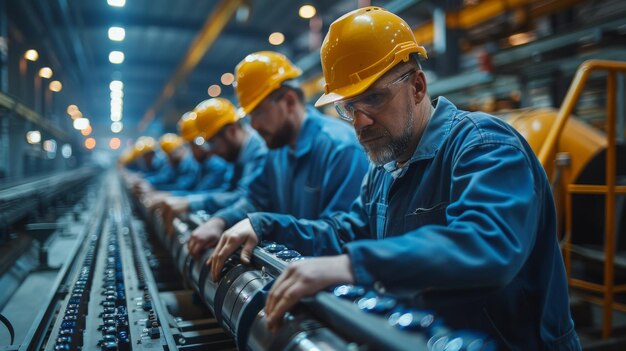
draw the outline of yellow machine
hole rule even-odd
[[[616,74],[626,74],[626,62],[591,60],[583,63],[579,68],[560,109],[533,109],[519,110],[502,113],[501,117],[509,123],[525,137],[537,155],[553,185],[557,208],[561,221],[560,231],[565,262],[570,286],[584,293],[585,299],[603,305],[602,337],[608,338],[613,330],[612,309],[626,311],[624,299],[616,299],[616,295],[626,293],[626,266],[616,265],[616,257],[626,257],[626,165],[626,145],[617,143]],[[605,73],[607,87],[606,130],[600,131],[571,116],[580,95],[591,73]],[[574,269],[573,258],[585,260],[582,270]]]

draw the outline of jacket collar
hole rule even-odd
[[[419,160],[430,159],[436,155],[444,141],[450,132],[452,123],[457,111],[457,107],[444,97],[440,97],[434,101],[435,108],[418,144],[412,156],[407,163],[403,167],[399,168],[396,161],[392,161],[382,166],[387,172],[391,173],[394,178],[399,178],[405,173],[409,165]]]
[[[299,133],[298,140],[296,141],[296,145],[294,149],[289,148],[289,150],[296,158],[300,158],[310,152],[313,143],[313,139],[315,138],[320,127],[320,113],[312,107],[307,105],[305,115]]]

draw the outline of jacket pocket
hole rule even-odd
[[[440,202],[431,206],[422,206],[405,215],[405,221],[404,229],[407,231],[413,230],[425,225],[435,224],[436,225],[447,225],[446,212],[448,204],[447,202]]]

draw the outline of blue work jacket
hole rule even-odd
[[[189,190],[180,190],[170,191],[171,195],[182,197],[185,196],[192,196],[193,198],[202,197],[208,192],[223,191],[227,188],[233,172],[232,171],[232,165],[220,157],[215,155],[208,158],[198,166],[200,167],[198,180],[194,186]]]
[[[232,175],[232,166],[219,156],[211,156],[201,164],[200,173],[200,179],[191,190],[193,192],[210,191],[214,191],[225,188],[225,184],[229,181]]]
[[[192,189],[198,181],[200,176],[200,167],[193,157],[190,152],[186,152],[186,154],[176,167],[174,167],[168,162],[157,175],[146,177],[147,181],[151,183],[154,188],[161,191],[186,190]]]
[[[581,350],[570,314],[565,270],[556,234],[556,215],[550,185],[543,169],[525,140],[507,123],[486,114],[461,111],[442,96],[413,155],[403,168],[395,168],[395,162],[382,167],[371,167],[361,186],[361,193],[348,213],[338,213],[319,221],[300,221],[287,226],[283,223],[266,219],[255,224],[261,239],[276,240],[309,255],[345,253],[349,254],[356,283],[367,286],[380,285],[388,290],[412,296],[417,307],[434,309],[450,327],[485,331],[500,343],[501,349],[524,350]]]
[[[144,178],[153,176],[157,174],[166,167],[168,163],[167,158],[164,153],[157,151],[156,150],[152,162],[149,168],[143,157],[144,156],[139,157],[133,162],[128,167],[129,170],[138,172],[142,174]]]
[[[229,181],[218,191],[213,191],[203,194],[194,196],[193,200],[189,202],[189,207],[192,212],[203,210],[209,213],[213,213],[223,208],[232,204],[245,195],[248,189],[250,184],[263,170],[268,151],[265,142],[255,130],[247,125],[242,126],[246,131],[248,135],[241,149],[237,159],[232,166],[232,175]]]
[[[215,216],[224,219],[228,228],[248,216],[251,220],[260,221],[268,220],[288,223],[295,222],[297,218],[317,219],[332,212],[348,210],[351,204],[358,195],[359,187],[368,166],[367,159],[352,127],[344,122],[323,115],[313,108],[308,107],[295,147],[287,146],[269,151],[263,170],[251,183],[246,195],[230,206],[217,212]]]

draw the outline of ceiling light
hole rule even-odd
[[[67,159],[71,157],[72,155],[72,148],[70,144],[64,144],[61,149],[61,153],[63,157]]]
[[[77,110],[75,111],[70,115],[73,120],[75,120],[79,118],[82,118],[83,116],[81,111]]]
[[[122,122],[113,122],[111,125],[111,131],[114,133],[118,133],[122,131],[123,127],[123,126]]]
[[[269,39],[269,43],[273,45],[279,45],[283,43],[285,39],[284,35],[280,32],[274,32],[270,34]]]
[[[49,89],[54,92],[60,92],[62,89],[62,84],[60,81],[56,80],[49,83]]]
[[[114,64],[120,64],[124,62],[125,57],[123,52],[119,51],[111,51],[109,54],[109,61]]]
[[[232,84],[234,80],[234,75],[231,73],[224,73],[221,77],[221,83],[228,86]]]
[[[122,106],[118,105],[111,105],[111,113],[117,113],[121,114],[123,109]]]
[[[38,57],[38,53],[36,50],[32,49],[28,50],[27,50],[24,55],[24,58],[30,61],[37,61]]]
[[[122,90],[124,86],[123,82],[119,80],[113,80],[112,82],[111,80],[109,87],[111,91],[118,90]]]
[[[121,142],[120,138],[114,137],[112,138],[111,138],[109,142],[109,146],[112,150],[116,150],[121,146]]]
[[[93,138],[87,138],[84,143],[85,147],[90,150],[94,148],[95,148],[96,144],[96,140]]]
[[[509,36],[508,40],[511,45],[514,46],[522,45],[534,40],[536,38],[535,37],[534,33],[530,32],[521,32],[523,33],[512,34],[514,35]]]
[[[221,89],[219,85],[214,85],[216,84],[212,85],[208,88],[208,95],[211,97],[218,97],[221,93]]]
[[[299,16],[302,18],[309,19],[315,16],[316,12],[316,10],[314,6],[310,5],[304,5],[300,7],[299,12]]]
[[[122,99],[124,95],[122,90],[112,90],[110,94],[111,99]]]
[[[117,112],[111,112],[111,114],[110,118],[112,122],[116,122],[121,121],[122,117],[121,113]]]
[[[73,127],[78,130],[83,130],[87,128],[90,124],[89,120],[86,118],[78,118],[73,121]]]
[[[90,135],[93,130],[91,126],[89,124],[87,127],[81,130],[81,134],[84,136],[86,136]]]
[[[121,27],[110,27],[108,31],[108,36],[110,40],[115,41],[123,41],[125,38],[125,29]]]
[[[39,71],[39,75],[40,77],[48,79],[52,77],[53,73],[52,69],[48,67],[42,67]]]
[[[124,7],[126,2],[126,0],[107,0],[108,5],[115,7]]]
[[[36,144],[40,142],[41,140],[41,135],[40,131],[34,130],[36,131],[31,131],[27,132],[26,136],[28,144]]]
[[[235,18],[238,23],[245,23],[249,20],[251,11],[250,5],[245,2],[243,4],[238,7],[235,14]]]
[[[68,115],[72,116],[75,112],[79,111],[77,106],[73,104],[69,105],[68,104],[67,111]]]
[[[49,139],[50,140],[45,140],[43,144],[43,149],[48,152],[53,153],[55,153],[57,148],[57,145],[55,140]]]

